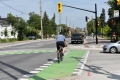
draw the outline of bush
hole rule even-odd
[[[8,38],[8,42],[14,42],[18,40],[15,38]],[[0,39],[1,44],[2,43],[6,43],[7,42],[6,39]]]

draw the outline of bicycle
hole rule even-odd
[[[60,61],[63,61],[63,54],[62,53],[63,49],[61,45],[59,45],[60,49],[59,48],[57,56],[58,60],[58,63],[60,63]]]

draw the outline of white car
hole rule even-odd
[[[103,50],[104,52],[108,52],[115,53],[120,52],[120,41],[118,41],[114,43],[110,43],[103,46]]]

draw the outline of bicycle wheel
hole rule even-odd
[[[60,62],[60,53],[59,51],[57,55],[58,61],[59,64]]]
[[[60,60],[63,61],[63,55],[61,51],[60,54]]]

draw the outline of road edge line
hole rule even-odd
[[[79,76],[82,74],[84,67],[87,61],[88,57],[90,51],[87,51],[86,56],[84,62],[83,62],[81,67],[80,68],[79,72],[78,73]]]

